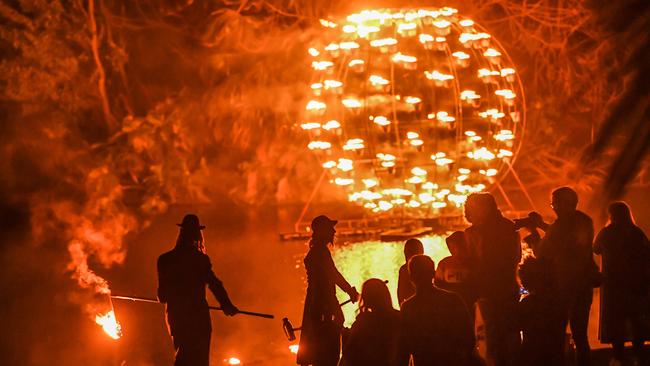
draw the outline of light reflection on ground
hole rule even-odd
[[[390,281],[388,285],[395,309],[399,309],[396,294],[399,268],[404,263],[403,242],[383,242],[375,240],[347,244],[342,246],[335,246],[332,251],[335,264],[344,277],[360,292],[364,281],[372,277]],[[424,243],[425,254],[430,256],[436,264],[443,258],[450,255],[444,240],[446,236],[435,235],[418,238]],[[358,307],[355,303],[342,306],[345,317],[345,326],[349,327],[356,316]],[[347,300],[348,296],[337,288],[337,294],[340,303]]]

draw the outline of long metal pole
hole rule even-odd
[[[141,302],[161,304],[157,299],[142,297],[134,296],[114,295],[109,296],[114,299],[127,300]],[[239,309],[238,314],[242,314],[270,319],[274,319],[274,315],[270,314],[260,313],[240,310]],[[223,308],[214,306],[209,306],[209,309],[223,311]]]

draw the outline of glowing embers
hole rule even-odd
[[[314,70],[318,70],[321,71],[326,70],[334,65],[334,63],[330,61],[313,61],[312,63],[312,67]]]
[[[390,125],[391,123],[387,118],[383,116],[380,116],[372,117],[372,115],[370,119],[376,124],[382,127],[386,127]]]
[[[342,104],[346,107],[350,109],[355,109],[363,107],[363,103],[360,99],[353,97],[349,97],[342,100]]]
[[[387,85],[390,84],[390,81],[381,76],[377,75],[372,75],[368,78],[372,86],[378,88],[382,88]]]
[[[483,112],[479,112],[478,115],[482,118],[490,119],[493,123],[497,121],[505,116],[505,113],[501,112],[497,109],[489,109]]]
[[[507,104],[512,105],[514,104],[513,98],[514,100],[516,97],[516,95],[512,90],[508,89],[500,89],[498,90],[494,91],[495,95],[502,97],[505,100]]]
[[[317,141],[313,141],[309,142],[308,147],[311,150],[326,150],[331,148],[332,146],[333,145],[329,142],[325,141],[321,141],[315,140]]]
[[[442,152],[438,152],[435,154],[431,155],[431,159],[434,161],[437,166],[446,166],[454,162],[455,161],[449,158],[448,158],[446,153]]]
[[[320,38],[307,51],[307,62],[312,64],[311,96],[299,125],[310,138],[310,148],[316,151],[333,184],[343,187],[349,199],[375,212],[410,210],[418,215],[450,211],[461,205],[469,193],[486,187],[493,182],[521,142],[519,138],[525,119],[520,110],[523,100],[518,76],[505,51],[480,25],[459,15],[452,7],[435,9],[367,10],[334,21],[335,27],[326,26]],[[403,196],[400,188],[409,191],[411,195]]]
[[[390,154],[379,153],[375,156],[380,160],[380,165],[384,168],[391,168],[395,166],[396,164],[396,158],[394,155]]]
[[[449,113],[444,111],[440,111],[435,114],[435,117],[439,122],[444,123],[450,123],[455,121],[456,120],[455,117],[449,115]],[[432,115],[430,119],[434,119]]]
[[[417,57],[408,55],[405,55],[400,52],[398,52],[391,57],[392,61],[400,65],[404,68],[408,70],[413,70],[417,69]]]
[[[437,70],[434,70],[430,72],[428,71],[424,71],[425,77],[430,80],[434,81],[436,86],[439,87],[444,87],[442,86],[448,87],[449,85],[449,81],[454,79],[454,76],[450,74],[446,74],[441,72]]]
[[[512,131],[510,130],[501,130],[496,134],[494,135],[494,139],[498,140],[499,141],[509,141],[514,139],[515,137]]]
[[[352,151],[363,149],[365,147],[364,142],[364,140],[360,138],[354,138],[347,140],[345,144],[343,146],[343,150],[347,150]]]
[[[323,125],[322,126],[323,129],[328,131],[331,130],[338,129],[342,126],[341,125],[338,121],[334,120],[329,120],[331,121],[328,121]]]
[[[325,103],[317,100],[310,100],[306,106],[306,111],[320,112],[324,111],[327,107]]]
[[[477,160],[492,160],[495,158],[495,154],[490,151],[485,147],[482,147],[478,149],[473,151],[468,152],[467,155],[469,158]]]
[[[102,327],[105,333],[110,337],[114,339],[119,339],[121,336],[121,326],[118,322],[115,315],[114,311],[110,309],[105,315],[97,314],[95,318],[95,322]]]
[[[227,365],[238,365],[242,364],[242,362],[239,358],[235,357],[231,357],[229,358],[224,360]]]

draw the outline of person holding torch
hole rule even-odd
[[[220,304],[224,313],[229,316],[237,314],[239,310],[232,303],[222,283],[214,274],[210,260],[205,252],[204,241],[202,231],[205,227],[199,223],[199,218],[193,214],[188,214],[183,219],[181,224],[177,224],[180,228],[175,247],[170,251],[163,254],[158,258],[157,264],[159,285],[157,293],[159,301],[165,304],[168,328],[173,340],[173,344],[176,352],[174,366],[209,366],[209,358],[211,331],[211,323],[208,304],[206,300],[206,284]]]
[[[352,302],[356,302],[359,296],[357,290],[349,284],[337,269],[327,245],[333,243],[334,239],[336,221],[330,219],[326,216],[321,215],[313,219],[311,224],[312,236],[309,246],[310,248],[304,260],[307,276],[308,287],[304,307],[301,335],[297,357],[297,364],[302,365],[327,366],[336,366],[339,361],[341,342],[341,333],[344,321],[344,317],[336,296],[336,285],[348,294]]]

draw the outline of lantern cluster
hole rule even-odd
[[[300,126],[309,136],[308,148],[319,155],[323,168],[331,172],[332,182],[347,189],[349,199],[377,212],[405,209],[423,214],[436,214],[462,206],[468,194],[485,190],[497,179],[505,164],[516,152],[524,125],[522,90],[515,69],[505,52],[491,36],[471,20],[461,17],[452,7],[439,9],[369,10],[350,15],[338,22],[323,20],[324,36],[308,49],[313,75],[310,94]]]

